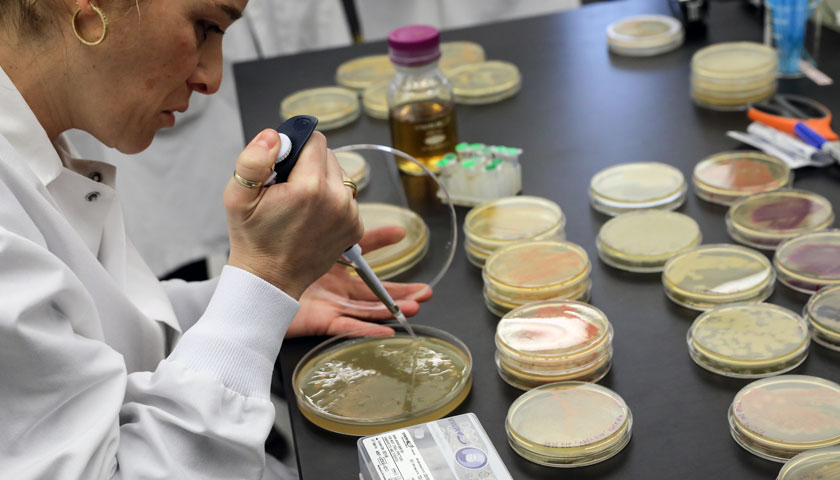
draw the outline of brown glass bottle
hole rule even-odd
[[[399,105],[390,109],[389,117],[392,145],[397,149],[405,152],[413,156],[431,171],[437,171],[436,163],[447,153],[453,152],[457,139],[457,125],[453,103],[445,100],[429,99]],[[403,171],[410,174],[422,174],[421,169],[413,163],[402,159],[398,159],[399,168]]]

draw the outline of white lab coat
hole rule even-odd
[[[264,443],[275,414],[269,396],[271,374],[285,331],[299,307],[296,301],[268,283],[240,269],[226,266],[219,280],[191,284],[180,282],[160,284],[126,237],[114,183],[116,172],[109,164],[73,159],[71,148],[60,138],[54,146],[4,71],[0,70],[0,432],[0,477],[12,479],[159,479],[262,478],[265,462]]]

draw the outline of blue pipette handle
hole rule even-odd
[[[826,139],[806,124],[802,122],[798,122],[794,127],[794,132],[804,141],[810,145],[820,149],[826,143]]]

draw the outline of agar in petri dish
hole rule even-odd
[[[708,157],[699,162],[694,169],[693,178],[696,194],[703,200],[723,205],[730,205],[745,196],[761,192],[775,191],[786,187],[792,182],[793,176],[791,169],[782,160],[760,152],[750,151],[731,151],[716,154]]]
[[[354,91],[341,87],[320,87],[296,92],[282,99],[280,113],[283,118],[287,119],[296,115],[312,115],[318,118],[318,130],[323,131],[337,128],[350,123],[357,119],[360,113],[360,108],[358,96]]]
[[[362,96],[362,104],[365,111],[369,116],[379,119],[388,119],[389,113],[387,102],[387,92],[391,82],[390,79],[372,85],[364,89]]]
[[[597,240],[597,246],[600,258],[607,264],[616,268],[633,272],[661,272],[667,260],[677,254],[699,245],[702,239],[698,224],[691,218],[683,214],[665,210],[646,210],[624,213],[609,220],[600,229]]]
[[[787,309],[767,303],[739,303],[718,307],[702,314],[694,321],[687,334],[687,340],[690,356],[702,368],[721,375],[738,378],[759,378],[791,371],[802,363],[807,356],[810,339],[807,323],[797,314]]]
[[[450,71],[463,65],[479,63],[485,61],[485,52],[482,46],[476,43],[467,41],[455,41],[451,42],[442,42],[440,45],[441,57],[438,64],[440,69],[444,74],[448,75]]]
[[[607,27],[606,32],[609,50],[616,54],[628,56],[652,56],[671,51],[682,45],[684,38],[684,31],[681,23],[673,17],[662,15],[636,15],[616,21]]]
[[[515,307],[535,301],[555,299],[588,300],[591,283],[589,277],[591,266],[586,253],[582,247],[571,242],[547,241],[529,241],[513,244],[495,251],[487,260],[482,272],[486,304],[493,313],[502,316]]]
[[[635,162],[615,165],[602,170],[595,175],[590,182],[589,193],[592,206],[595,210],[612,216],[634,210],[655,209],[674,210],[684,203],[687,189],[683,174],[673,166],[657,162]]]
[[[806,233],[787,240],[780,244],[774,256],[774,264],[779,280],[790,288],[803,293],[810,294],[824,287],[840,285],[840,230],[834,229],[825,231]]]
[[[294,371],[292,382],[301,413],[314,424],[331,431],[349,435],[369,435],[442,418],[460,404],[470,391],[472,361],[468,348],[451,334],[428,326],[412,325],[419,338],[413,338],[397,324],[391,324],[397,333],[391,337],[353,337],[357,332],[333,338],[317,346],[300,360]]]
[[[447,75],[452,86],[455,102],[463,104],[485,104],[497,102],[513,96],[521,89],[521,76],[517,67],[512,63],[500,61],[485,61],[479,63],[467,64],[450,70]]]
[[[810,325],[812,338],[816,343],[840,352],[840,286],[823,289],[812,296],[804,309],[803,315],[808,321]]]
[[[779,473],[776,480],[825,480],[840,479],[840,447],[828,447],[813,450],[809,450],[799,454],[787,461]]]
[[[486,259],[492,252],[503,246],[526,240],[540,240],[547,239],[562,240],[566,237],[564,230],[566,219],[560,207],[550,200],[531,196],[513,196],[490,201],[479,205],[469,211],[464,222],[465,248],[469,261],[479,267],[483,266]]]
[[[632,417],[630,409],[619,395],[611,390],[596,384],[580,382],[559,382],[538,387],[523,394],[509,408],[505,425],[509,443],[515,452],[527,460],[543,465],[554,467],[579,467],[599,463],[619,453],[631,439]]]
[[[346,61],[339,65],[336,72],[336,81],[339,85],[359,91],[382,81],[389,80],[394,76],[395,70],[387,54],[360,57]]]
[[[666,295],[677,304],[695,310],[708,310],[720,305],[746,301],[763,301],[772,294],[775,280],[775,273],[769,261],[762,253],[745,247],[729,244],[702,245],[672,257],[665,265],[663,272],[663,283]]]
[[[773,250],[784,240],[804,233],[822,230],[829,227],[834,222],[834,215],[831,203],[824,197],[812,192],[794,189],[755,194],[740,200],[732,205],[726,215],[726,222],[729,235],[738,242],[757,248]]]
[[[369,183],[370,170],[369,165],[362,155],[354,152],[335,152],[336,158],[346,177],[349,177],[352,181],[356,183],[359,192]]]
[[[727,42],[709,46],[697,51],[692,58],[691,95],[697,105],[716,110],[743,110],[750,104],[770,97],[775,93],[777,86],[776,75],[777,55],[774,49],[758,43],[750,42]]]
[[[408,209],[392,205],[380,203],[359,203],[359,213],[367,231],[386,226],[398,226],[404,228],[406,233],[404,238],[396,243],[365,253],[364,257],[377,276],[381,279],[388,279],[408,270],[419,262],[427,252],[429,245],[429,229],[421,217],[416,213]]]
[[[742,388],[736,395],[729,409],[728,416],[732,437],[740,445],[751,453],[765,459],[783,463],[803,451],[840,444],[840,385],[822,378],[802,375],[781,375],[755,381]]]

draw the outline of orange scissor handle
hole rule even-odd
[[[784,117],[768,113],[755,108],[750,108],[747,113],[748,118],[752,120],[769,126],[795,136],[794,127],[797,123],[801,122],[805,124],[829,141],[838,140],[838,135],[831,129],[830,125],[832,117],[831,113],[827,113],[826,117],[806,119]]]

